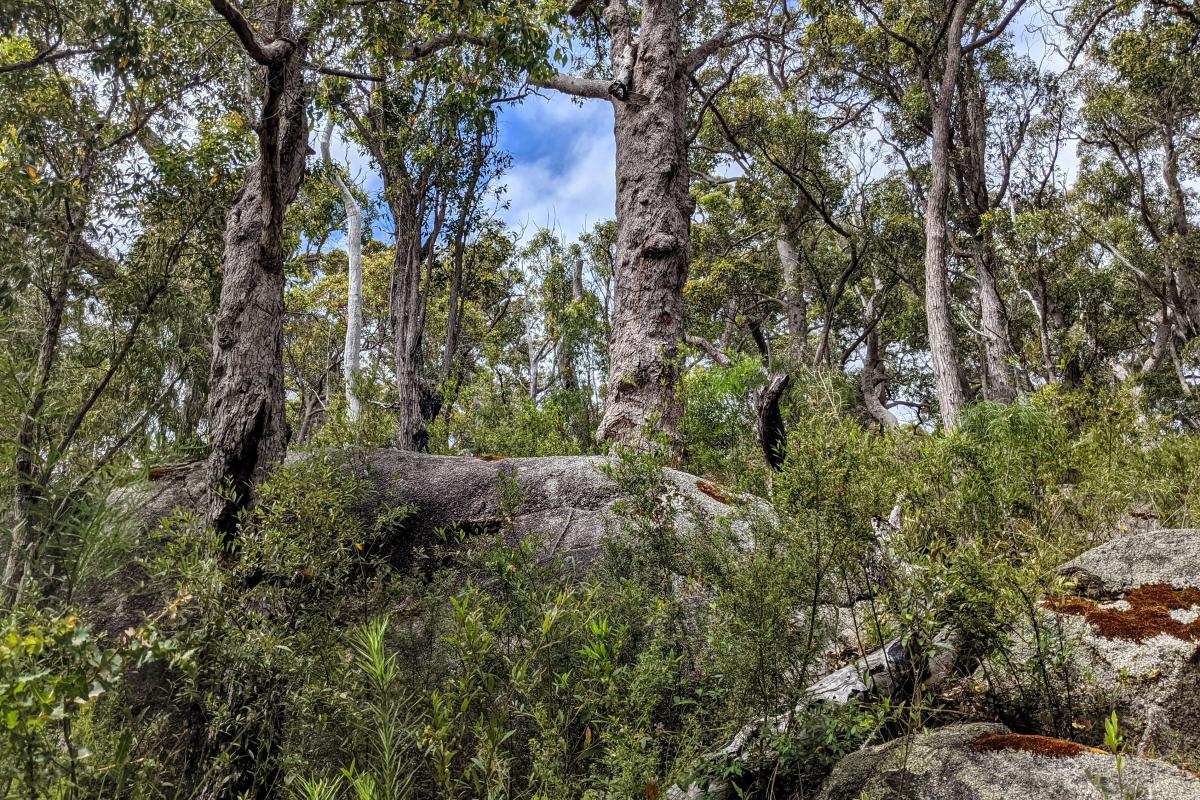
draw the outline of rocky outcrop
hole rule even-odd
[[[1087,597],[1102,599],[1145,585],[1167,584],[1177,588],[1200,587],[1200,529],[1166,529],[1133,533],[1117,537],[1084,553],[1061,567],[1060,574],[1074,581],[1076,594]]]
[[[1173,766],[1154,760],[1124,757],[1119,772],[1116,756],[1072,742],[1047,737],[1018,735],[999,724],[979,723],[953,726],[867,748],[844,758],[836,767],[819,794],[819,800],[1039,800],[1125,800],[1132,797],[1159,800],[1195,800],[1200,797],[1200,779]]]
[[[1046,600],[1043,605],[1054,627],[1060,631],[1073,672],[1116,709],[1123,725],[1138,737],[1138,752],[1160,756],[1194,768],[1200,765],[1200,566],[1200,529],[1148,531],[1121,536],[1093,549],[1064,565],[1059,572],[1074,585],[1067,595]]]
[[[602,536],[619,525],[616,508],[630,496],[605,470],[608,458],[579,456],[519,458],[442,456],[388,449],[374,449],[323,453],[369,481],[378,507],[405,505],[412,509],[402,530],[416,542],[440,528],[458,527],[473,532],[498,529],[506,518],[510,518],[517,535],[537,534],[546,539],[547,550],[581,564],[590,563],[599,553]],[[177,465],[153,472],[150,482],[124,490],[113,499],[141,518],[144,524],[153,524],[177,508],[196,510],[204,489],[204,472],[200,465]],[[685,532],[693,528],[697,520],[710,521],[731,515],[747,502],[765,513],[767,504],[739,496],[705,480],[677,470],[664,469],[663,487],[676,513],[676,524]],[[290,456],[289,461],[302,461],[318,454],[301,452]]]

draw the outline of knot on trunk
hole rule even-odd
[[[680,249],[681,242],[675,235],[664,232],[659,232],[651,235],[643,244],[641,250],[642,255],[649,258],[666,258]]]

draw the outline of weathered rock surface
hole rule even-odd
[[[457,525],[470,531],[497,529],[510,510],[517,535],[541,534],[553,553],[586,565],[599,554],[601,538],[619,524],[614,507],[629,496],[602,469],[609,459],[601,457],[488,458],[441,456],[387,449],[326,453],[371,482],[378,506],[405,504],[414,508],[403,529],[417,540],[438,529]],[[163,471],[157,480],[122,492],[114,501],[124,503],[148,525],[168,515],[174,508],[195,509],[203,492],[204,469],[185,465]],[[677,513],[676,524],[689,530],[696,519],[710,521],[732,515],[742,500],[722,488],[684,472],[666,468],[663,479]],[[288,459],[302,461],[315,455],[299,452]],[[504,507],[509,497],[517,500],[511,510]],[[751,501],[765,510],[765,503]]]
[[[1059,568],[1061,574],[1075,581],[1077,595],[1102,599],[1143,585],[1168,584],[1176,588],[1200,587],[1200,529],[1164,529],[1119,536],[1081,555]]]
[[[1110,800],[1137,797],[1146,800],[1197,800],[1200,796],[1200,779],[1161,761],[1126,757],[1119,777],[1115,756],[1061,740],[1011,734],[1003,725],[979,723],[953,726],[867,748],[842,759],[825,784],[818,800]]]
[[[1200,529],[1147,531],[1118,537],[1081,555],[1061,568],[1060,573],[1075,581],[1076,588],[1067,597],[1050,599],[1044,605],[1056,628],[1060,628],[1073,671],[1089,683],[1091,689],[1115,707],[1123,725],[1137,740],[1139,752],[1161,756],[1193,768],[1200,766]]]

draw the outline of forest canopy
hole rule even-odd
[[[1120,532],[1200,526],[1200,11],[1182,0],[1038,2],[959,0],[0,0],[0,490],[6,499],[0,549],[0,798],[650,798],[715,785],[753,797],[814,797],[843,754],[949,721],[990,721],[1111,751],[1123,770],[1116,701],[1091,705],[1040,627],[1045,612],[1116,623],[1065,590],[1059,566]],[[545,98],[607,109],[588,136],[613,145],[608,216],[574,231],[514,222],[509,191],[523,136],[565,151]],[[825,677],[878,655],[911,671],[778,720]],[[752,728],[757,755],[713,759],[731,738]],[[1161,616],[1200,605],[1145,589]],[[1158,744],[1156,754],[1195,770],[1199,751]],[[547,125],[513,133],[516,110]],[[944,650],[954,651],[953,680],[935,669]],[[1175,638],[1200,641],[1176,613]],[[854,612],[853,642],[835,619]]]

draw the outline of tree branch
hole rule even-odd
[[[711,56],[724,47],[732,34],[732,28],[731,24],[725,24],[711,37],[684,56],[681,67],[685,73],[693,72],[704,64]]]
[[[267,66],[277,63],[290,53],[294,45],[286,39],[277,39],[269,43],[265,44],[258,39],[250,23],[234,0],[209,0],[216,11],[222,15],[236,35],[249,56],[259,64]]]
[[[990,43],[1004,33],[1008,26],[1025,5],[1026,0],[1017,0],[1009,11],[991,32],[983,35],[964,46],[963,51],[964,55],[982,47]]]
[[[100,50],[94,47],[59,50],[50,47],[40,52],[29,60],[8,64],[0,65],[0,74],[9,73],[32,68],[70,58],[75,56],[93,54]]]
[[[307,69],[313,70],[321,74],[345,78],[353,80],[361,80],[377,82],[381,82],[384,80],[382,76],[366,73],[358,72],[306,62],[303,66]]]
[[[529,80],[530,84],[542,88],[551,89],[580,98],[610,100],[610,82],[599,79],[589,79],[556,73],[546,79],[539,79],[531,76]]]
[[[714,362],[720,366],[725,367],[731,367],[732,363],[731,359],[709,340],[701,336],[689,334],[685,334],[685,342],[690,345],[694,346],[701,350]]]

